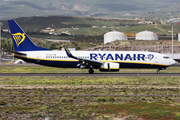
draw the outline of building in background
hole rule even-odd
[[[135,39],[138,40],[158,40],[158,35],[157,34],[150,31],[146,31],[148,30],[144,31],[143,31],[136,34]]]
[[[106,43],[118,40],[127,40],[127,37],[124,33],[116,31],[113,31],[109,32],[105,34],[104,35],[104,44],[106,44]]]

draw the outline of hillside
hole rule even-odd
[[[29,37],[34,38],[35,44],[39,44],[42,48],[46,44],[44,40],[45,39],[52,39],[73,40],[77,42],[71,43],[67,43],[66,45],[70,47],[76,47],[77,50],[84,49],[91,47],[94,47],[99,45],[103,45],[103,37],[104,33],[108,32],[111,30],[115,30],[126,33],[130,33],[132,32],[132,28],[134,27],[134,32],[137,33],[145,30],[152,31],[158,34],[159,35],[171,35],[171,34],[167,32],[171,30],[171,26],[169,24],[165,25],[158,24],[157,26],[153,25],[138,25],[137,23],[138,21],[127,20],[111,19],[102,19],[86,17],[81,17],[55,16],[47,17],[26,17],[15,19],[17,22],[24,30],[28,35]],[[167,37],[165,41],[163,37],[158,41],[142,41],[144,42],[138,41],[134,41],[133,39],[126,41],[118,43],[112,43],[107,45],[111,45],[115,46],[119,45],[121,46],[117,49],[119,50],[123,50],[122,49],[118,49],[124,46],[126,51],[127,46],[130,50],[141,50],[138,46],[148,46],[147,49],[150,50],[158,50],[165,51],[160,49],[162,45],[163,46],[171,46],[171,37]],[[67,36],[59,35],[55,36],[43,33],[39,33],[41,29],[46,29],[47,27],[51,27],[52,23],[52,21],[54,25],[54,29],[57,31],[63,30],[67,31],[71,33],[71,36]],[[58,49],[60,50],[65,43],[50,42],[49,44],[48,42],[48,48],[53,49]],[[175,34],[179,33],[180,29],[179,25],[175,26],[174,27],[174,34]],[[10,34],[8,33],[2,33],[2,38],[10,38]],[[5,29],[8,29],[8,26],[7,21],[3,21],[4,26],[1,28]],[[180,45],[178,41],[173,45]],[[129,47],[130,46],[136,46],[138,47],[134,48]],[[176,52],[180,51],[179,47],[177,48]],[[156,48],[156,45],[159,45],[160,48]],[[97,28],[93,28],[92,26],[98,26]],[[107,50],[102,48],[97,48],[98,49]],[[132,23],[136,24],[132,27]],[[168,47],[168,51],[172,48]],[[8,45],[7,49],[11,48]],[[40,42],[39,39],[43,41]],[[151,49],[151,46],[155,46],[153,47]],[[106,26],[107,27],[102,27],[102,26]],[[78,28],[79,29],[74,29],[74,28]],[[90,50],[94,50],[93,48]],[[160,51],[156,51],[154,52],[158,52]],[[177,38],[174,39],[177,40]]]
[[[20,17],[35,16],[59,15],[80,16],[102,15],[111,15],[120,14],[126,12],[132,12],[137,13],[141,12],[143,13],[147,11],[176,11],[180,11],[180,8],[176,6],[180,3],[179,0],[145,0],[147,1],[141,0],[125,0],[127,1],[121,0],[90,0],[92,1],[86,0],[50,0],[52,1],[46,0],[30,0],[32,1],[26,0],[1,0],[0,3],[0,19],[7,19]],[[171,8],[175,8],[176,9],[171,9]]]
[[[164,54],[171,54],[172,52],[172,41],[170,40],[152,40],[148,41],[138,40],[123,40],[119,40],[112,42],[105,45],[101,45],[94,47],[85,48],[82,50],[89,51],[100,51],[98,50],[105,51],[143,51],[156,52]],[[174,54],[180,54],[180,42],[176,40],[174,40]]]
[[[51,27],[53,22],[54,26],[55,29],[66,28],[76,27],[81,28],[96,26],[109,26],[107,27],[115,26],[119,26],[128,24],[137,23],[137,21],[128,20],[112,19],[102,19],[87,17],[80,17],[62,16],[50,16],[46,17],[23,17],[15,19],[20,26],[25,30],[33,30],[31,29],[37,30],[46,29],[44,28]],[[4,30],[5,29],[9,29],[8,28],[7,20],[3,20],[5,21],[2,21]]]
[[[171,26],[168,24],[163,25],[159,23],[158,22],[156,26],[154,25],[140,25],[138,24],[138,20],[131,20],[111,19],[103,19],[88,17],[79,17],[61,16],[50,16],[46,17],[24,17],[15,19],[20,26],[27,32],[38,32],[38,34],[41,30],[42,29],[46,29],[47,27],[51,27],[53,22],[54,28],[54,29],[58,30],[59,29],[65,29],[65,31],[68,30],[72,35],[83,36],[103,36],[104,34],[105,33],[110,31],[113,30],[119,31],[125,33],[131,33],[133,28],[132,24],[134,24],[134,32],[137,33],[146,30],[154,32],[158,34],[159,35],[170,35],[172,34],[167,31],[171,31]],[[174,26],[174,34],[175,34],[179,33],[180,29],[179,25],[175,25],[177,26]],[[9,28],[6,20],[4,20],[2,29],[7,29]],[[97,26],[97,28],[92,28],[92,26]],[[73,28],[78,28],[78,30],[77,30]],[[101,26],[105,26],[104,28]]]

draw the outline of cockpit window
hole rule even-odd
[[[166,56],[162,57],[165,59],[170,59],[170,57]]]

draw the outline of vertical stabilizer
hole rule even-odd
[[[10,29],[13,42],[15,51],[42,51],[47,50],[49,49],[42,48],[35,45],[26,34],[20,27],[16,22],[17,21],[12,20],[8,20],[9,27]]]

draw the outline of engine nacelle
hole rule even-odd
[[[104,63],[104,64],[100,66],[100,71],[106,71],[104,72],[108,71],[106,72],[113,71],[119,71],[120,65],[119,63]]]

